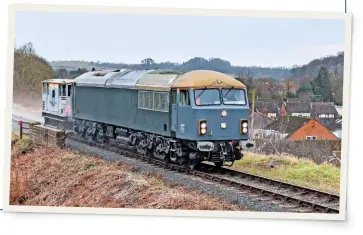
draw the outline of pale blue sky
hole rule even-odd
[[[344,20],[300,19],[259,18],[188,16],[117,14],[22,12],[16,12],[15,41],[16,45],[32,42],[38,54],[50,61],[57,60],[79,60],[136,63],[147,57],[151,57],[157,62],[165,61],[182,62],[196,56],[208,58],[217,57],[230,61],[234,65],[277,66],[288,66],[305,64],[314,59],[329,55],[333,55],[344,49]]]

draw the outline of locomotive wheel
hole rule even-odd
[[[165,156],[164,161],[164,168],[167,168],[170,162],[170,160],[169,156]]]
[[[199,161],[197,160],[190,160],[189,167],[189,169],[193,170],[198,168],[200,165],[199,166]]]
[[[180,158],[179,163],[184,169],[185,171],[186,169],[186,171],[190,169],[190,164],[189,160],[185,159],[181,159]]]
[[[221,168],[223,166],[223,162],[214,162],[215,166],[219,168]]]

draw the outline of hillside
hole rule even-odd
[[[313,77],[317,76],[321,67],[324,67],[329,71],[336,74],[336,75],[341,76],[343,75],[344,63],[344,52],[340,52],[335,56],[328,56],[318,59],[311,61],[307,64],[300,66],[296,66],[290,70],[291,76],[291,77],[295,78],[302,77]]]
[[[290,72],[288,68],[280,67],[271,68],[267,67],[251,66],[233,66],[229,61],[223,60],[219,58],[213,58],[207,59],[199,57],[195,57],[181,64],[170,62],[162,62],[158,63],[154,62],[151,58],[147,58],[142,61],[142,63],[136,64],[112,63],[108,62],[78,61],[54,61],[50,63],[52,67],[56,70],[60,69],[75,70],[79,68],[85,68],[90,71],[93,67],[97,69],[157,69],[176,70],[185,72],[193,70],[202,69],[206,69],[213,70],[228,74],[235,75],[241,74],[247,71],[255,77],[269,77],[277,79],[285,78],[290,76]]]
[[[249,66],[233,66],[229,61],[218,58],[213,58],[207,59],[200,57],[195,57],[183,63],[163,62],[157,63],[151,58],[146,58],[138,64],[130,64],[120,63],[84,61],[54,61],[50,63],[54,70],[60,69],[75,70],[79,68],[84,68],[90,71],[93,67],[97,69],[120,69],[124,68],[129,69],[159,69],[178,70],[184,72],[199,69],[206,69],[215,70],[223,73],[232,74],[236,76],[243,74],[248,73],[255,78],[272,78],[276,79],[289,78],[302,78],[307,77],[311,78],[317,76],[319,70],[322,66],[326,67],[329,71],[341,74],[343,73],[344,56],[344,52],[340,52],[335,56],[328,56],[318,59],[313,60],[306,64],[301,66],[295,66],[291,69],[284,67],[271,67]]]

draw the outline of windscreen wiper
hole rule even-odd
[[[207,89],[207,87],[205,87],[202,91],[196,98],[199,98]]]
[[[234,87],[231,87],[227,92],[222,98],[222,99],[226,97],[229,93],[230,91],[234,89]]]

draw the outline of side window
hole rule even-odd
[[[61,96],[66,96],[66,85],[62,85],[60,86],[61,88]]]
[[[190,105],[189,92],[188,90],[180,90],[180,105],[188,106]]]
[[[48,96],[49,94],[49,85],[50,84],[46,83],[46,92]]]
[[[71,96],[71,92],[72,86],[71,85],[68,85],[67,89],[68,88],[67,92],[67,96],[70,97]]]
[[[55,91],[56,90],[52,89],[52,98],[55,98]]]
[[[140,109],[144,109],[156,111],[167,112],[169,111],[169,93],[165,92],[142,91],[138,91],[138,108]]]
[[[171,96],[172,104],[176,104],[177,102],[177,91],[176,90],[172,90],[171,92]]]

